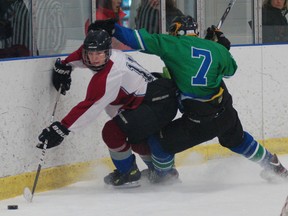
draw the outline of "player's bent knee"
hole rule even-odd
[[[116,149],[122,146],[126,141],[127,136],[126,135],[118,126],[113,120],[109,120],[111,121],[106,122],[102,130],[102,138],[103,140],[110,149]]]

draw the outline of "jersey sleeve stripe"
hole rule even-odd
[[[136,37],[139,44],[141,50],[145,50],[145,47],[141,37],[138,31],[136,29],[135,31],[135,37]]]

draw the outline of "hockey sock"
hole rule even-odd
[[[149,147],[148,143],[144,142],[144,143],[131,144],[132,151],[136,153],[141,157],[142,161],[146,164],[149,169],[153,168],[152,160],[151,155],[150,147]]]
[[[273,155],[264,147],[255,140],[254,139],[249,133],[244,131],[244,137],[243,141],[240,145],[236,147],[230,148],[233,152],[240,154],[252,161],[259,163],[262,166],[264,166],[269,162]]]
[[[109,151],[110,153],[111,158],[117,170],[121,173],[125,173],[129,171],[132,167],[134,163],[135,159],[135,155],[133,155],[131,149],[128,150],[124,152],[117,152]]]
[[[151,136],[148,140],[149,145],[152,153],[152,162],[155,170],[157,171],[166,173],[166,172],[171,170],[174,166],[174,154],[171,154],[164,152],[160,144],[160,143],[155,136]]]
[[[150,170],[151,169],[153,168],[152,156],[150,155],[139,155],[140,157]]]

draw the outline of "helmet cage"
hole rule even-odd
[[[99,71],[103,69],[109,60],[111,55],[111,49],[105,50],[101,50],[104,51],[105,55],[105,60],[103,64],[101,65],[96,66],[90,62],[89,56],[88,53],[91,52],[100,52],[97,50],[89,49],[85,49],[83,46],[82,55],[82,59],[84,64],[90,69],[94,71]]]
[[[110,58],[111,54],[111,48],[112,40],[110,36],[105,30],[99,30],[90,30],[87,35],[84,41],[82,51],[82,60],[85,65],[89,68],[94,71],[98,71],[104,68],[105,64],[106,65]],[[105,55],[105,60],[103,64],[96,66],[95,65],[91,63],[88,53],[91,52],[101,52],[99,51],[104,51]]]

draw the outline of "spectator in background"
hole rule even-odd
[[[121,6],[122,0],[96,0],[96,20],[104,20],[112,18],[117,19],[119,25],[122,25],[122,20],[126,15],[121,8]],[[131,50],[131,48],[118,41],[117,39],[113,38],[112,39],[112,45],[113,49],[126,50]],[[91,24],[90,20],[87,20],[85,24],[85,35],[87,35],[89,25]]]
[[[121,6],[122,0],[96,0],[96,20],[105,20],[110,18],[114,18],[118,20],[118,24],[122,25],[122,19],[127,15],[122,11]],[[85,24],[85,35],[87,35],[88,26],[92,23],[91,22],[90,20],[87,20]]]
[[[118,23],[122,25],[122,19],[127,15],[122,11],[121,6],[122,0],[97,0],[96,3],[97,12],[96,13],[96,20],[103,19],[115,18],[119,20]]]
[[[166,0],[166,29],[168,33],[169,26],[172,24],[173,19],[178,16],[184,16],[184,15],[176,6],[175,0]]]
[[[30,36],[30,14],[28,9],[23,1],[24,0],[0,0],[0,58],[19,57],[26,56],[30,56],[31,52],[32,45],[30,41],[31,37]]]
[[[141,0],[141,4],[137,10],[137,15],[135,19],[136,26],[136,30],[137,29],[145,28],[149,33],[160,33],[160,0]],[[168,29],[174,17],[179,16],[183,16],[184,14],[176,7],[175,2],[174,0],[166,0],[166,29]]]
[[[265,0],[263,5],[262,12],[262,19],[263,43],[280,42],[288,42],[288,25],[287,20],[285,16],[287,13],[287,0]]]
[[[2,0],[0,0],[0,40],[6,39],[12,37],[12,30],[11,21],[9,21],[7,15],[7,11],[10,5],[10,1]]]
[[[134,28],[135,29],[136,27],[135,18],[137,14],[137,10],[140,6],[141,2],[141,0],[133,0],[131,3],[130,7],[129,18],[129,26],[130,28]]]
[[[159,11],[160,5],[155,4],[153,0],[153,3],[152,0],[142,0],[140,5],[138,9],[137,10],[137,16],[135,17],[136,29],[139,29],[144,28],[150,33],[158,33],[160,32],[159,25],[160,20],[159,15]]]

